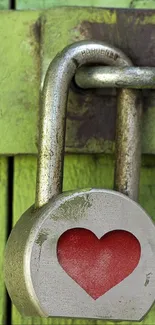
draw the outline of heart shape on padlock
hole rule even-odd
[[[66,273],[81,287],[95,300],[104,294],[122,281],[132,273],[139,263],[141,252],[140,244],[137,238],[129,232],[124,230],[116,230],[108,232],[99,239],[97,237],[94,233],[87,229],[81,228],[75,228],[65,231],[59,238],[57,245],[57,256],[59,263]]]

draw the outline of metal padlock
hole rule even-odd
[[[136,203],[138,192],[140,161],[140,144],[141,100],[138,101],[138,95],[137,91],[126,89],[121,89],[118,98],[118,111],[116,139],[116,150],[115,187],[118,191],[99,189],[89,189],[62,193],[62,180],[66,115],[67,97],[70,83],[78,67],[84,64],[100,64],[116,66],[129,66],[133,64],[124,53],[117,49],[104,43],[89,41],[81,41],[68,47],[58,54],[49,66],[45,79],[43,93],[43,101],[41,113],[39,150],[36,195],[36,203],[24,213],[13,229],[7,243],[5,258],[5,281],[10,296],[20,313],[30,316],[37,315],[48,317],[54,316],[122,320],[140,320],[149,310],[155,299],[155,228],[147,213]]]

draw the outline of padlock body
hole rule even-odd
[[[94,189],[75,192],[66,192],[51,200],[42,208],[35,210],[33,206],[24,213],[12,231],[7,244],[5,256],[5,279],[8,291],[13,302],[21,314],[29,316],[37,315],[47,317],[57,317],[88,318],[121,320],[140,320],[149,310],[155,299],[155,228],[152,221],[143,209],[136,203],[124,195],[114,191]]]

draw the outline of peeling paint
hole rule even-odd
[[[72,220],[76,221],[81,219],[84,215],[85,214],[87,209],[91,207],[91,203],[89,198],[89,194],[80,197],[78,196],[72,199],[68,198],[68,200],[62,204],[60,206],[58,210],[55,215],[53,214],[51,215],[51,219],[55,220],[55,221],[59,219],[62,220]],[[77,212],[77,214],[75,214],[75,209]],[[74,206],[74,210],[73,208]]]
[[[46,240],[47,240],[48,234],[47,230],[42,230],[39,234],[35,242],[41,247]]]

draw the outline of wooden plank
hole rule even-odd
[[[136,8],[151,9],[155,9],[155,4],[154,0],[131,0],[130,7],[131,8],[135,8],[136,10]]]
[[[0,135],[3,141],[0,141],[0,153],[6,154],[8,152],[19,152],[19,148],[23,146],[24,153],[28,151],[33,147],[33,150],[36,151],[36,140],[37,114],[39,103],[40,68],[39,57],[39,28],[38,22],[39,12],[37,11],[22,12],[16,11],[0,11],[0,37],[2,46],[0,48],[0,75],[1,93],[0,112],[1,110],[0,127]],[[16,146],[16,138],[19,145],[19,147]],[[33,123],[30,122],[31,119]]]
[[[7,305],[6,290],[5,288],[3,276],[3,264],[4,252],[6,240],[7,233],[8,219],[8,210],[7,208],[9,203],[8,200],[8,159],[3,157],[0,157],[0,212],[1,210],[0,217],[0,225],[1,223],[0,232],[0,324],[1,324],[5,325],[7,321],[7,309],[6,311]],[[0,10],[8,9],[10,4],[9,0],[0,0]]]
[[[110,8],[111,7],[121,7],[121,8],[125,7],[130,7],[131,1],[132,0],[120,0],[117,2],[114,0],[37,0],[17,0],[17,9],[36,9],[40,8],[41,9],[45,9],[50,8],[54,6],[79,6],[106,7]]]
[[[65,157],[64,172],[64,182],[63,188],[65,191],[74,189],[95,187],[108,188],[112,188],[113,184],[114,166],[114,162],[111,156],[89,155],[68,155]],[[14,223],[18,220],[19,216],[32,204],[34,203],[36,171],[36,158],[33,156],[15,156],[14,177],[14,206],[13,210],[14,216]],[[143,163],[141,170],[140,199],[141,204],[151,216],[155,222],[155,203],[154,199],[155,195],[155,158],[146,157]],[[60,325],[108,325],[113,324],[112,322],[79,320],[59,319],[26,318],[20,316],[16,309],[13,307],[12,325],[18,325],[25,324],[23,325],[34,324],[39,325],[43,324]],[[155,321],[155,307],[153,307],[142,323],[140,324],[154,325]],[[132,324],[130,322],[121,323],[127,325]],[[136,322],[132,322],[133,325],[137,324]]]
[[[3,266],[4,250],[6,241],[7,229],[7,221],[8,213],[7,209],[8,205],[8,159],[3,157],[4,158],[0,157],[0,226],[0,276],[0,324],[6,324],[6,315],[7,317],[6,308],[6,294],[3,277]]]
[[[121,0],[117,1],[113,0],[95,0],[97,1],[91,0],[84,0],[86,1],[81,0],[77,1],[77,0],[38,0],[21,0],[17,0],[17,9],[36,9],[40,8],[41,9],[45,9],[50,8],[54,6],[85,6],[102,7],[106,7],[111,8],[109,7],[128,8],[144,8],[153,9],[155,8],[155,4],[154,0]]]
[[[0,10],[8,9],[9,7],[10,1],[8,0],[0,0]]]
[[[8,159],[0,156],[0,225],[1,223],[0,232],[0,324],[5,325],[7,325],[7,299],[3,276],[3,267],[4,251],[6,242],[8,223],[8,205],[12,203],[8,201]],[[9,9],[10,1],[8,0],[0,0],[0,10],[2,10]],[[1,49],[2,47],[3,46],[1,42]]]

